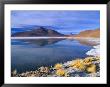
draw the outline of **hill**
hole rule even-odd
[[[64,36],[64,34],[62,34],[56,31],[51,29],[47,29],[43,27],[39,27],[39,28],[28,31],[22,32],[20,32],[12,34],[12,37],[33,37],[42,36],[46,37],[50,36],[51,37],[56,36],[56,37],[60,36]]]
[[[100,36],[100,29],[96,29],[94,30],[88,30],[82,31],[78,34],[73,36],[78,37],[92,37],[99,38]]]

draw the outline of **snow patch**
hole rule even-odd
[[[93,49],[92,49],[86,53],[87,55],[92,56],[99,56],[100,58],[100,45],[96,45],[98,46],[93,46]]]

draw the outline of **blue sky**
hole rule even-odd
[[[80,11],[70,10],[71,11],[63,10],[57,10],[49,11],[27,10],[15,10],[11,11],[11,27],[13,28],[17,28],[30,25],[46,26],[50,26],[54,27],[54,29],[62,33],[67,34],[77,32],[83,31],[81,30],[95,29],[100,27],[100,11],[95,11],[91,10],[90,12],[90,10],[84,11],[84,10],[82,11],[78,10]]]

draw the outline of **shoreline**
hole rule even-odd
[[[91,41],[91,40],[96,42],[97,43],[99,44],[95,46],[93,46],[93,47],[90,51],[86,52],[86,56],[87,55],[89,56],[83,59],[81,59],[79,58],[74,60],[68,61],[62,64],[60,63],[55,64],[54,67],[47,67],[43,66],[38,68],[37,70],[33,71],[28,71],[18,74],[16,70],[14,70],[11,74],[12,77],[99,77],[100,75],[100,66],[99,68],[100,62],[100,44],[99,46],[100,41],[98,37],[98,39],[82,38],[85,40]]]
[[[100,38],[92,37],[76,37],[72,36],[74,37],[62,36],[64,37],[11,37],[11,39],[61,39],[59,38],[64,39],[77,39],[77,40],[79,39],[82,40],[80,39],[85,40],[94,39],[98,39]]]

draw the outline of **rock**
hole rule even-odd
[[[12,72],[12,76],[16,76],[17,72],[17,70],[15,70]]]
[[[35,77],[35,74],[31,74],[33,75],[30,75],[30,77]]]
[[[81,77],[77,74],[76,73],[74,77]]]
[[[91,73],[86,75],[86,77],[100,77],[100,72],[95,72],[97,73]]]
[[[32,71],[28,71],[24,73],[18,74],[16,70],[15,69],[12,73],[12,76],[19,77],[60,77],[58,76],[63,77],[98,77],[101,75],[99,74],[100,72],[100,57],[87,57],[84,59],[77,59],[72,61],[68,61],[63,64],[58,63],[54,65],[56,66],[52,67],[45,67],[43,66],[38,69],[39,70]],[[98,71],[99,73],[97,73]]]
[[[98,60],[100,60],[100,57],[97,56],[95,59]]]
[[[49,73],[49,68],[47,67],[40,67],[39,70],[41,73]]]
[[[95,64],[91,64],[91,65],[87,67],[86,71],[90,73],[96,73],[96,65]]]

